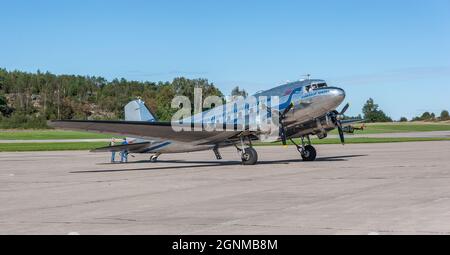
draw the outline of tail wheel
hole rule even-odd
[[[153,154],[150,158],[150,161],[153,162],[157,162],[158,158],[158,156],[154,155]]]
[[[245,152],[241,154],[242,163],[245,165],[255,165],[258,159],[258,156],[256,150],[250,147],[249,148],[245,148]]]
[[[313,161],[315,160],[317,155],[316,151],[314,147],[310,145],[306,145],[304,149],[300,152],[301,154],[302,159],[305,161]]]

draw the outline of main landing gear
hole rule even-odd
[[[248,138],[249,144],[249,146],[246,146],[243,139],[245,138],[241,137],[240,139],[241,147],[240,149],[235,143],[235,147],[237,148],[239,154],[240,154],[243,166],[244,165],[254,165],[257,163],[258,159],[258,155],[256,151],[252,146],[251,140],[252,139]]]
[[[293,139],[290,139],[293,144],[297,147],[297,149],[301,155],[303,161],[314,161],[316,158],[317,154],[315,149],[311,144],[311,142],[309,136],[306,136],[307,140],[305,143],[305,137],[301,137],[301,145],[296,144]]]
[[[244,165],[254,165],[257,163],[258,157],[257,153],[255,149],[251,147],[248,147],[241,151],[241,157],[243,166]]]

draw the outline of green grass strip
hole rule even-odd
[[[37,151],[57,151],[78,150],[89,150],[101,147],[108,146],[108,143],[102,142],[76,142],[72,143],[66,142],[61,143],[3,143],[5,144],[0,143],[0,152],[14,152]]]
[[[73,131],[55,130],[0,130],[0,140],[41,140],[74,139],[105,139],[113,137],[113,135],[84,132]]]

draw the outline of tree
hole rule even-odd
[[[448,111],[447,110],[443,110],[440,115],[440,120],[443,121],[450,120],[450,116]]]
[[[368,122],[392,122],[392,119],[386,115],[383,111],[378,109],[379,108],[378,104],[375,104],[373,99],[369,98],[366,103],[363,107],[362,111],[364,115],[364,119]]]
[[[123,107],[131,100],[141,97],[156,114],[161,121],[170,120],[172,115],[177,109],[171,109],[171,100],[177,95],[188,96],[193,103],[194,88],[201,88],[203,92],[203,99],[211,95],[223,97],[222,92],[206,79],[189,79],[182,77],[176,78],[171,82],[150,82],[130,81],[123,78],[109,81],[101,77],[73,75],[55,75],[49,72],[42,72],[30,73],[18,71],[9,71],[0,68],[0,95],[8,95],[0,99],[1,115],[11,115],[12,108],[6,106],[14,107],[16,113],[14,125],[20,124],[22,120],[30,122],[32,118],[18,118],[24,115],[53,119],[59,118],[68,119],[103,119],[110,120],[124,118]],[[7,97],[9,102],[5,103]]]
[[[409,120],[405,117],[401,117],[400,120],[400,122],[406,122]]]
[[[236,87],[232,89],[231,94],[232,97],[242,96],[243,97],[247,97],[248,95],[248,94],[244,89],[240,90],[239,86],[236,86]]]
[[[424,112],[421,116],[417,118],[417,120],[424,121],[429,121],[434,119],[435,117],[434,113],[431,113],[427,111],[428,112]]]
[[[0,96],[0,111],[1,115],[6,116],[4,117],[9,117],[11,114],[13,110],[8,106],[7,101],[5,96],[1,95]]]
[[[7,103],[6,99],[4,95],[0,95],[0,106],[4,106],[8,104]]]
[[[356,115],[358,116],[349,116],[344,114],[342,117],[342,120],[352,120],[357,119],[361,120],[363,119],[361,115],[361,114]]]

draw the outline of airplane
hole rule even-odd
[[[140,98],[132,101],[125,106],[125,121],[56,120],[49,123],[52,127],[63,129],[104,133],[137,138],[131,144],[108,146],[92,150],[92,152],[109,152],[126,150],[130,153],[151,153],[150,162],[156,162],[161,154],[180,153],[212,150],[218,160],[222,159],[219,149],[228,146],[235,146],[241,158],[243,165],[255,165],[258,160],[258,155],[251,141],[261,140],[262,131],[248,129],[245,125],[241,130],[237,128],[235,115],[215,120],[205,116],[205,112],[194,115],[193,119],[204,123],[212,121],[220,125],[231,125],[235,128],[221,130],[207,131],[203,130],[199,131],[191,130],[176,131],[172,128],[173,122],[160,122]],[[326,138],[328,132],[337,128],[341,143],[345,144],[344,127],[355,120],[340,120],[349,107],[348,103],[339,111],[335,110],[344,100],[346,95],[344,90],[337,87],[330,86],[322,79],[306,79],[298,81],[292,82],[264,91],[256,93],[254,97],[259,98],[265,96],[278,96],[280,104],[270,107],[266,106],[268,111],[278,108],[279,122],[279,129],[276,139],[286,145],[289,139],[295,146],[304,161],[314,161],[317,156],[316,150],[312,145],[310,137],[314,135],[321,139]],[[230,102],[213,108],[207,112],[215,111],[220,112],[234,102]],[[295,143],[294,138],[300,138],[300,143]]]
[[[344,133],[353,134],[357,131],[364,131],[364,130],[366,127],[367,126],[363,124],[359,126],[355,126],[351,125],[345,126],[343,127],[343,131]]]

